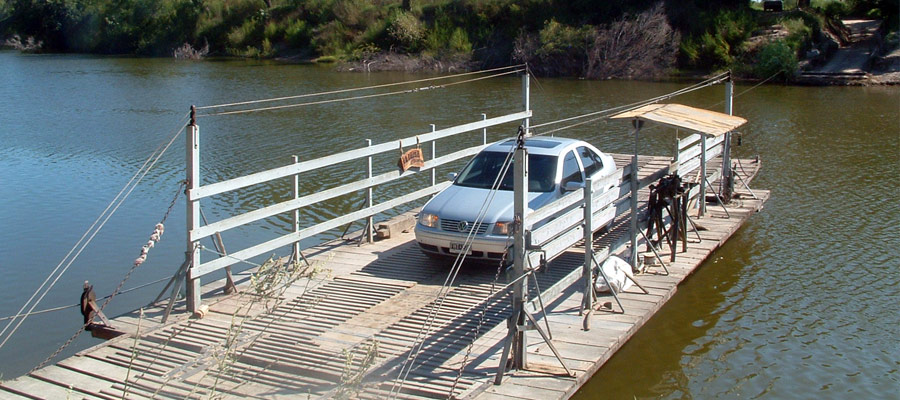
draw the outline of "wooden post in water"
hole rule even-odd
[[[190,267],[187,274],[186,287],[186,303],[188,313],[194,313],[199,308],[201,301],[200,279],[191,276],[190,270],[200,266],[200,256],[199,241],[193,241],[190,234],[200,226],[200,202],[193,198],[193,191],[199,187],[200,181],[200,147],[199,128],[196,122],[196,108],[191,105],[191,117],[186,136],[186,227],[187,231],[186,254]]]
[[[293,243],[293,248],[292,261],[299,263],[301,255],[300,242],[299,240]],[[294,209],[293,214],[293,221],[294,233],[299,232],[300,228],[300,214],[299,209]],[[294,199],[298,199],[300,197],[299,188],[299,174],[295,174],[293,177],[293,191]],[[295,165],[299,162],[299,157],[293,154],[292,160]]]
[[[367,217],[365,229],[366,229],[365,236],[368,243],[374,243],[374,217],[371,215]],[[370,185],[367,189],[366,205],[370,210],[373,206],[373,189]],[[372,180],[373,174],[373,161],[372,156],[367,156],[367,178]],[[372,145],[372,139],[366,139],[366,145],[370,148]]]

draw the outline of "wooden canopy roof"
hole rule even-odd
[[[651,121],[676,128],[680,128],[713,136],[718,136],[733,130],[747,122],[744,118],[708,110],[691,107],[679,104],[650,104],[634,110],[628,111],[612,116],[613,119],[639,119]]]

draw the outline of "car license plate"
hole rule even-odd
[[[465,248],[465,244],[461,243],[451,242],[449,248],[450,252],[455,254],[462,253],[464,248]],[[471,249],[464,254],[470,255],[468,254],[471,254]]]

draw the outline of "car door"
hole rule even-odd
[[[576,148],[576,152],[583,167],[584,175],[588,177],[599,177],[599,173],[604,169],[604,165],[601,156],[594,151],[586,146],[580,146]],[[612,187],[613,186],[604,187],[604,192]]]
[[[561,191],[564,191],[567,183],[571,182],[584,183],[584,176],[582,168],[578,160],[578,158],[573,148],[572,150],[567,150],[563,158],[562,167],[562,175],[560,183]]]

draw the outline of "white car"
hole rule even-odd
[[[486,260],[500,260],[512,244],[511,233],[513,214],[513,185],[514,167],[510,165],[498,190],[486,208],[483,219],[476,223],[479,215],[491,192],[491,188],[499,174],[504,162],[517,142],[513,139],[496,143],[487,147],[474,157],[458,174],[451,174],[454,183],[426,203],[419,214],[415,230],[416,239],[422,251],[433,257],[454,256],[465,250],[466,238],[474,228],[473,239],[467,253],[467,259]],[[527,138],[525,144],[529,157],[528,208],[535,210],[561,197],[568,192],[582,187],[586,176],[597,178],[608,176],[617,170],[613,159],[590,144],[580,140],[551,137]]]

